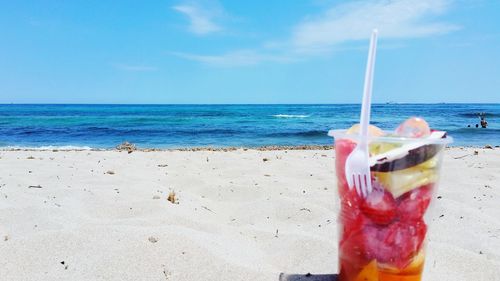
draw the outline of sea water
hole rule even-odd
[[[347,128],[358,121],[360,106],[355,104],[281,105],[61,105],[18,105],[5,104],[0,106],[0,147],[65,148],[112,148],[124,141],[129,141],[142,148],[174,148],[208,146],[216,147],[239,146],[252,147],[270,145],[329,145],[334,141],[326,135],[329,129]],[[373,104],[372,109],[372,123],[385,130],[393,130],[399,123],[412,116],[422,116],[434,129],[447,131],[455,140],[454,145],[482,146],[487,144],[500,146],[500,104]],[[478,113],[485,113],[489,128],[474,127],[479,123]]]

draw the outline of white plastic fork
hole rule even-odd
[[[345,174],[350,190],[354,187],[359,196],[366,198],[372,191],[369,160],[368,139],[368,128],[370,121],[371,98],[376,50],[377,40],[377,35],[378,31],[374,29],[371,36],[368,58],[365,76],[363,98],[360,119],[360,136],[356,147],[347,158],[345,165]]]

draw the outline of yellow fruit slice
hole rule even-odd
[[[438,177],[437,168],[438,161],[437,157],[433,157],[425,162],[413,167],[406,169],[388,172],[375,172],[374,175],[381,184],[396,198],[413,189],[431,183],[436,182]]]
[[[374,142],[369,144],[369,149],[371,156],[381,154],[397,148],[402,146],[402,144],[398,143],[377,142]]]
[[[379,281],[377,264],[376,260],[372,260],[369,264],[367,264],[357,276],[355,280],[356,281]]]
[[[379,137],[385,134],[384,133],[380,128],[379,128],[373,125],[369,125],[368,129],[368,133],[370,136]],[[345,133],[350,134],[355,134],[359,133],[360,129],[360,124],[355,124]]]

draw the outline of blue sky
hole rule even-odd
[[[369,36],[372,28],[379,28],[379,45],[375,75],[373,101],[378,102],[500,102],[500,0],[470,0],[332,1],[328,0],[274,1],[87,1],[3,1],[0,5],[0,103],[350,103],[359,101],[362,91]]]

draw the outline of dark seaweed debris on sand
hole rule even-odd
[[[192,147],[188,148],[168,149],[170,151],[222,151],[224,152],[240,150],[241,149],[245,151],[250,150],[264,151],[285,150],[332,150],[334,146],[330,145],[300,145],[296,146],[273,146],[249,147],[251,148],[245,147]]]
[[[116,149],[119,151],[127,151],[129,154],[136,150],[137,150],[136,145],[133,144],[126,141],[116,146]]]
[[[241,150],[246,151],[250,150],[265,151],[276,151],[299,150],[334,150],[334,145],[304,145],[286,146],[274,145],[270,146],[250,147],[190,147],[168,148],[138,148],[132,143],[125,142],[118,145],[113,149],[111,148],[101,148],[81,149],[77,148],[65,149],[59,149],[55,151],[51,149],[17,148],[0,149],[3,151],[54,151],[52,152],[61,151],[110,151],[114,150],[131,152],[135,151],[145,152],[168,151],[220,151],[225,152]],[[35,159],[34,157],[27,159]]]

